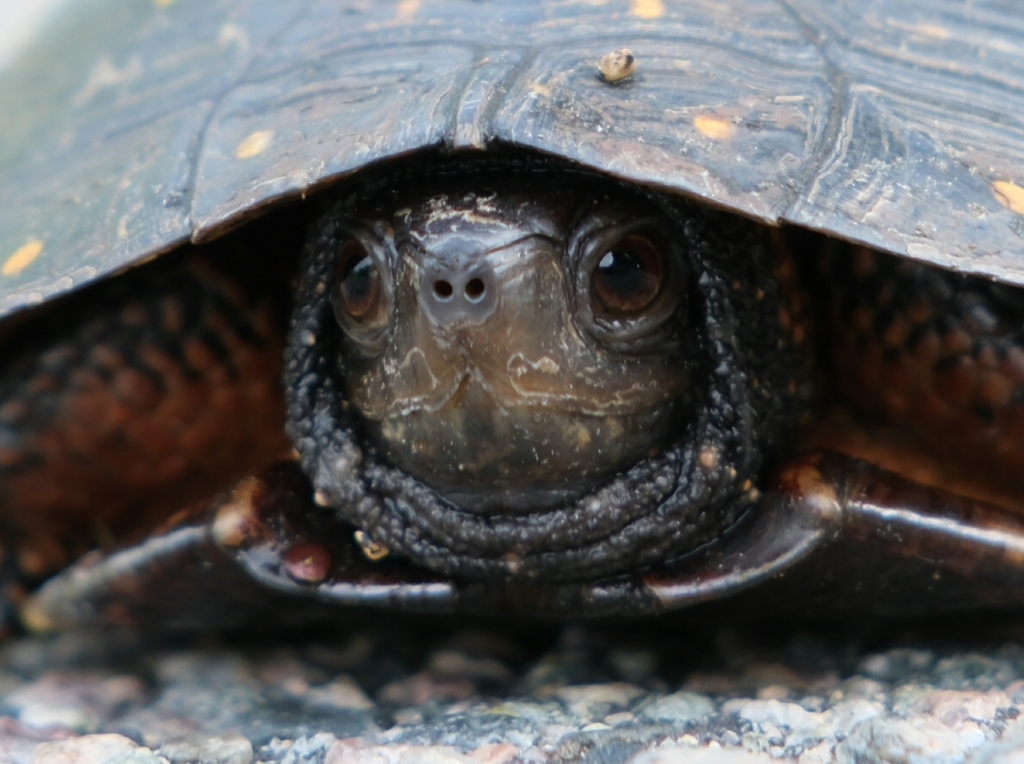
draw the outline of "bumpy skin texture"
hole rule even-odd
[[[674,221],[689,265],[690,326],[698,335],[698,355],[691,359],[696,413],[671,444],[580,499],[557,508],[520,515],[477,516],[459,509],[431,488],[386,464],[359,439],[359,420],[342,396],[345,361],[329,299],[331,274],[342,231],[345,201],[326,214],[310,236],[290,339],[286,371],[290,433],[316,488],[318,503],[331,506],[377,542],[432,569],[454,575],[582,581],[679,557],[718,537],[759,502],[756,485],[768,453],[787,436],[808,394],[802,381],[803,334],[795,331],[772,274],[773,258],[763,229],[734,217],[650,194],[650,200]],[[594,182],[590,175],[569,173],[579,183]],[[375,190],[355,191],[358,198]]]
[[[48,307],[43,314],[14,326],[0,348],[0,515],[6,545],[15,549],[23,572],[36,576],[71,561],[78,554],[143,528],[286,452],[279,378],[284,308],[275,275],[249,264],[224,245],[202,251],[190,248]]]
[[[821,352],[838,395],[866,413],[913,437],[929,452],[944,461],[941,471],[956,481],[1001,486],[1018,495],[1024,480],[1024,291],[976,277],[967,277],[865,248],[830,242],[807,255],[806,268],[820,317]]]

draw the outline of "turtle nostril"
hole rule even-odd
[[[453,288],[450,282],[442,279],[434,282],[433,287],[435,295],[442,301],[447,301],[453,296]]]
[[[465,294],[468,300],[472,302],[478,302],[483,298],[485,291],[485,285],[481,278],[473,278],[466,283],[465,288]]]

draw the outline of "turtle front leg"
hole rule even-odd
[[[286,282],[258,249],[235,251],[234,245],[218,244],[200,248],[187,248],[18,317],[0,338],[0,532],[21,577],[37,582],[94,547],[110,547],[158,523],[177,510],[232,483],[239,476],[263,468],[291,449],[284,432],[284,407],[280,383]]]
[[[110,552],[93,551],[41,587],[22,607],[22,620],[31,630],[46,631],[85,626],[126,626],[154,630],[220,630],[243,627],[272,631],[335,618],[352,605],[393,605],[408,610],[449,610],[455,591],[452,583],[397,561],[371,561],[387,551],[361,548],[353,528],[315,506],[308,481],[294,461],[278,464],[260,475],[244,478],[230,490],[179,513],[139,544]]]
[[[295,463],[281,464],[258,477],[247,478],[216,499],[181,514],[139,545],[107,554],[93,553],[44,585],[23,607],[24,621],[34,629],[53,629],[92,625],[125,625],[155,629],[287,628],[351,615],[353,606],[388,607],[421,612],[469,611],[532,616],[651,614],[712,602],[740,617],[798,613],[813,618],[871,614],[904,617],[991,608],[1024,610],[1024,520],[1013,512],[916,483],[835,451],[816,451],[789,463],[759,510],[722,539],[672,565],[594,582],[531,584],[490,579],[453,580],[389,556],[386,550],[361,541],[358,531],[315,506],[308,482]]]
[[[753,523],[733,540],[725,540],[693,568],[647,577],[646,588],[668,610],[757,587],[756,591],[725,604],[731,612],[760,614],[785,612],[811,618],[851,618],[869,614],[887,617],[911,617],[989,609],[1024,611],[1024,517],[1011,510],[923,485],[846,455],[820,449],[787,464]]]

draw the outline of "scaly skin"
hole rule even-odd
[[[280,381],[283,323],[280,300],[268,290],[268,280],[236,265],[222,247],[204,251],[190,248],[44,308],[40,315],[17,325],[4,342],[0,370],[0,521],[24,573],[34,577],[49,573],[95,545],[107,545],[219,489],[287,452]]]
[[[819,441],[878,463],[920,481],[1019,507],[1024,483],[1024,290],[954,273],[860,247],[829,242],[804,256],[809,288],[814,295],[819,319],[817,329],[821,356],[836,396],[861,415],[859,425],[851,428],[850,417],[833,417]]]

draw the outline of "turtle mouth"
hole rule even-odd
[[[589,179],[567,191],[550,177],[540,184],[550,192],[575,199],[573,211],[562,216],[585,243],[574,250],[573,236],[563,236],[569,264],[533,282],[518,276],[516,294],[535,298],[509,305],[499,284],[476,274],[501,272],[506,261],[472,273],[494,298],[485,315],[469,306],[423,308],[423,288],[444,281],[451,286],[426,297],[463,294],[472,278],[455,269],[440,277],[402,254],[401,242],[381,244],[381,287],[353,284],[356,308],[373,319],[372,332],[345,326],[331,300],[337,257],[352,229],[344,220],[354,213],[345,202],[328,212],[312,231],[289,343],[286,384],[289,401],[289,430],[321,505],[332,508],[375,542],[432,570],[455,576],[559,581],[590,580],[670,560],[709,543],[757,503],[762,450],[778,436],[788,412],[779,391],[792,387],[792,367],[784,364],[788,351],[760,229],[731,220],[728,240],[710,230],[721,214],[686,207],[686,218],[675,206],[642,197],[680,232],[721,256],[690,255],[678,274],[689,273],[669,297],[628,270],[627,290],[610,281],[605,305],[625,309],[598,316],[593,287],[578,272],[602,255],[591,229],[579,224],[580,187],[593,196],[593,184],[636,201],[636,194],[611,181]],[[405,359],[414,348],[428,364],[405,379],[387,359]],[[491,327],[487,341],[474,340],[472,364],[458,361],[468,351],[460,338],[468,327]],[[507,377],[510,364],[528,359],[541,374]],[[549,370],[583,372],[554,386],[538,361]],[[441,380],[440,393],[424,397],[415,380]],[[364,294],[388,295],[387,309],[365,308]],[[395,392],[416,394],[424,405],[395,405]],[[527,348],[507,327],[534,326]],[[529,258],[503,245],[489,249],[518,263]],[[650,314],[633,311],[637,283]],[[622,405],[644,383],[654,394]],[[572,392],[558,405],[543,387]],[[401,226],[389,220],[390,237],[400,240]],[[594,414],[586,409],[603,398],[609,405]],[[514,236],[513,249],[532,237]],[[553,214],[540,227],[558,223]]]

